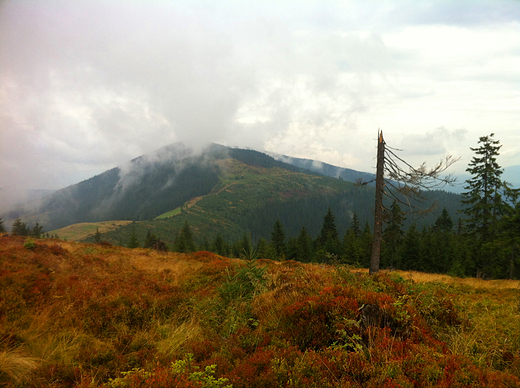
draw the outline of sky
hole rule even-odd
[[[383,0],[252,1],[240,0],[190,1],[0,0],[0,196],[19,196],[23,189],[58,189],[83,180],[178,140],[197,150],[210,142],[312,159],[365,172],[374,172],[378,129],[382,128],[387,145],[403,150],[399,155],[414,165],[434,165],[447,154],[462,158],[451,169],[457,174],[465,172],[479,138],[493,133],[503,146],[498,161],[502,167],[520,165],[520,1],[486,0],[387,1]]]

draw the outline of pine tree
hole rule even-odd
[[[175,248],[175,251],[183,253],[188,253],[196,251],[193,234],[190,226],[187,220],[186,220],[183,227],[180,232],[174,244]]]
[[[158,240],[157,237],[148,230],[147,233],[145,240],[145,242],[143,247],[146,248],[152,248],[156,245]]]
[[[99,231],[99,229],[97,226],[96,231],[94,238],[95,242],[97,243],[101,242],[101,235]]]
[[[503,172],[497,160],[501,146],[499,141],[494,139],[494,134],[492,133],[488,136],[480,137],[479,141],[480,147],[476,148],[469,148],[476,153],[466,170],[473,176],[466,181],[465,191],[462,195],[462,202],[465,206],[462,211],[468,216],[466,224],[468,232],[481,243],[485,243],[492,240],[496,223],[502,213],[504,204],[501,195],[501,190],[503,186],[500,176]]]
[[[313,250],[312,238],[303,226],[297,238],[297,243],[296,260],[303,262],[312,262]]]
[[[37,221],[35,225],[29,232],[29,235],[38,239],[41,238],[41,237],[43,233],[43,228]]]
[[[346,233],[343,240],[342,254],[341,261],[344,263],[352,265],[361,265],[361,251],[359,246],[360,244],[360,238],[356,236],[354,228],[349,228]]]
[[[355,237],[360,237],[361,235],[361,231],[358,217],[356,213],[354,212],[352,219],[350,230],[351,228],[353,232]]]
[[[338,256],[341,254],[340,242],[339,237],[335,223],[335,218],[330,208],[324,218],[323,224],[319,238],[319,243],[322,249],[325,254],[332,254]]]
[[[387,216],[388,218],[386,227],[383,233],[382,259],[387,266],[394,268],[400,267],[401,262],[399,250],[404,233],[402,229],[405,218],[405,214],[401,209],[399,205],[396,201],[393,201]]]
[[[211,248],[213,252],[219,255],[224,256],[228,254],[226,250],[225,242],[222,236],[223,235],[217,234]]]
[[[265,258],[267,257],[268,247],[267,241],[263,238],[258,241],[256,248],[257,253],[259,258]]]
[[[401,265],[400,268],[404,270],[424,270],[422,261],[420,237],[415,224],[412,224],[407,231],[405,235],[403,240]]]
[[[286,253],[285,236],[285,232],[280,220],[277,220],[274,225],[271,237],[271,244],[278,259],[279,258],[284,258]]]
[[[510,203],[506,200],[509,195],[516,197],[516,191],[510,189],[500,178],[503,171],[497,161],[501,146],[499,141],[494,139],[494,134],[492,133],[488,136],[479,137],[479,147],[470,149],[476,153],[466,170],[473,176],[466,181],[465,191],[462,195],[463,213],[467,216],[466,223],[466,230],[473,240],[473,256],[476,260],[477,272],[477,277],[485,276],[500,277],[505,276],[508,271],[509,264],[504,251],[505,247],[500,235],[501,219],[513,213],[513,209]]]
[[[18,218],[13,222],[12,229],[12,235],[15,236],[27,236],[28,234],[28,230],[26,224],[19,218]]]
[[[128,244],[127,245],[128,248],[137,248],[139,247],[139,243],[137,237],[134,223],[132,223],[132,228],[131,233]]]
[[[453,222],[446,209],[447,208],[443,208],[443,210],[441,214],[437,219],[434,224],[434,229],[443,233],[451,233],[453,229]]]
[[[2,218],[0,218],[0,233],[2,233],[6,232],[3,222]]]

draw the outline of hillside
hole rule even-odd
[[[19,237],[1,236],[0,248],[0,384],[10,388],[63,387],[222,387],[231,385],[235,388],[295,386],[300,387],[512,387],[520,385],[518,281],[487,281],[402,272],[382,273],[373,277],[346,267],[260,260],[247,262],[204,252],[185,254],[51,240],[30,241]]]
[[[58,228],[78,223],[90,223],[91,230],[98,222],[119,221],[140,221],[111,231],[103,232],[103,239],[115,244],[126,245],[131,234],[135,233],[142,242],[149,230],[170,246],[186,220],[194,228],[197,242],[210,241],[219,234],[229,241],[240,239],[245,234],[250,235],[254,242],[262,238],[269,239],[273,224],[280,218],[288,236],[296,236],[303,226],[313,238],[319,233],[324,215],[331,209],[335,215],[340,235],[345,234],[355,211],[361,224],[372,223],[373,189],[369,186],[356,186],[351,182],[326,176],[280,161],[260,152],[226,147],[213,144],[200,154],[196,154],[180,145],[168,146],[80,183],[61,190],[44,199],[37,207],[27,207],[12,212],[5,220],[20,217],[29,224],[37,222],[61,237],[66,232]],[[459,204],[458,196],[445,192],[438,191],[429,194],[432,198],[428,205],[436,201],[440,204],[429,215],[408,217],[405,226],[415,223],[418,228],[432,224],[444,206],[456,221]],[[333,174],[334,166],[330,166],[321,173]],[[93,241],[92,235],[85,240]]]
[[[364,220],[370,218],[371,188],[355,186],[351,183],[322,176],[305,174],[278,167],[269,168],[249,165],[232,158],[218,161],[219,181],[210,193],[194,198],[183,205],[178,215],[172,217],[140,222],[104,234],[102,238],[113,243],[123,245],[127,242],[133,227],[139,239],[143,240],[148,230],[167,243],[171,244],[186,220],[193,227],[199,243],[202,237],[212,241],[219,232],[226,240],[234,241],[241,238],[244,233],[248,233],[254,241],[262,237],[268,237],[276,220],[280,218],[286,227],[288,235],[295,235],[303,225],[313,234],[318,234],[323,217],[329,207],[333,208],[343,233],[349,225],[354,209],[358,209],[359,217]]]

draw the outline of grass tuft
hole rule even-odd
[[[0,352],[0,384],[7,384],[11,382],[19,383],[26,379],[34,369],[38,367],[39,363],[39,360],[33,357],[28,356],[17,350],[4,350]]]

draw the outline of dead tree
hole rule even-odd
[[[450,155],[447,156],[431,169],[427,169],[425,162],[417,168],[413,167],[395,153],[396,149],[387,146],[384,140],[382,131],[378,130],[377,160],[376,167],[375,192],[374,228],[371,258],[369,274],[374,274],[379,271],[384,215],[386,210],[383,203],[383,197],[385,196],[404,204],[412,211],[416,211],[424,200],[423,191],[442,188],[447,184],[452,184],[456,181],[451,174],[442,177],[439,175],[447,169],[460,158],[454,158]]]

